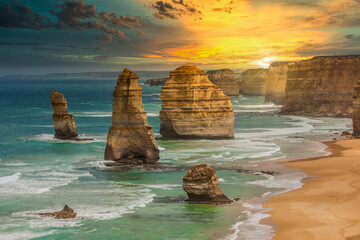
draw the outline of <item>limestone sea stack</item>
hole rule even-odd
[[[113,160],[119,163],[142,164],[149,164],[157,162],[159,158],[159,150],[155,140],[152,126],[148,126],[147,115],[142,102],[142,89],[138,82],[138,75],[125,68],[118,78],[117,85],[113,93],[113,104],[112,123],[107,138],[107,145],[105,151],[105,160]]]
[[[235,78],[234,73],[232,70],[228,69],[223,69],[219,70],[215,70],[209,71],[207,72],[209,80],[216,85],[222,89],[223,93],[224,93],[228,96],[237,96],[240,94],[239,91],[239,83]]]
[[[352,114],[353,122],[353,136],[358,137],[360,137],[360,78],[359,80],[355,86],[354,88],[353,105],[353,110]]]
[[[288,66],[288,77],[286,89],[286,100],[281,112],[284,114],[317,116],[340,117],[350,117],[352,110],[352,98],[355,84],[360,77],[360,56],[321,56],[310,59],[297,62]]]
[[[77,214],[77,213],[74,212],[72,208],[71,208],[67,205],[65,205],[63,209],[63,210],[57,212],[47,213],[41,213],[38,215],[45,216],[54,217],[58,219],[66,219],[75,218]]]
[[[285,103],[285,91],[287,82],[287,78],[288,66],[292,62],[275,62],[270,65],[266,80],[265,89],[265,102],[270,103],[270,102],[279,105],[284,105]]]
[[[234,137],[234,114],[230,98],[224,94],[220,88],[209,81],[207,74],[193,65],[184,65],[170,72],[170,78],[166,81],[165,85],[161,90],[162,109],[160,112],[160,118],[161,124],[160,133],[164,138],[187,139],[230,139]]]
[[[151,79],[147,80],[144,84],[147,84],[151,86],[164,86],[166,81],[167,81],[168,78],[161,78],[157,79]]]
[[[216,172],[206,164],[201,164],[190,169],[187,174],[183,179],[183,190],[187,193],[188,197],[187,201],[195,202],[208,203],[230,203],[233,201],[225,196],[221,190]]]
[[[68,112],[67,103],[66,98],[65,100],[64,95],[56,91],[52,91],[51,94],[51,102],[53,109],[53,116],[55,132],[55,138],[65,140],[77,140],[78,133],[77,132],[77,127],[75,123],[73,115]]]
[[[268,69],[249,69],[244,72],[243,71],[242,77],[240,83],[240,93],[246,95],[257,95],[261,96],[265,95],[265,84],[268,71]]]

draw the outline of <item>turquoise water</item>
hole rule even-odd
[[[325,155],[324,146],[317,141],[332,137],[343,130],[348,130],[350,119],[307,118],[275,115],[281,106],[263,104],[264,97],[241,96],[232,98],[235,114],[235,140],[158,141],[161,151],[160,165],[153,167],[105,167],[103,157],[107,133],[111,124],[112,94],[116,81],[104,80],[50,80],[0,80],[0,101],[2,113],[0,117],[0,239],[252,239],[250,236],[257,231],[269,231],[258,226],[245,224],[252,215],[252,208],[246,204],[246,200],[274,193],[280,189],[289,189],[301,186],[298,175],[269,176],[265,174],[253,174],[241,172],[242,168],[250,168],[262,161],[285,158],[295,158]],[[181,186],[182,178],[191,167],[201,163],[207,163],[216,169],[222,189],[226,195],[232,198],[243,198],[242,202],[223,206],[185,203],[186,195]],[[94,142],[69,142],[52,139],[54,134],[50,98],[50,90],[56,90],[65,94],[70,112],[74,114],[80,136],[95,138]],[[160,121],[158,112],[161,108],[160,87],[143,86],[143,100],[145,109],[148,113],[149,124],[153,125],[155,135],[159,136]],[[36,213],[61,210],[64,204],[71,206],[78,214],[77,218],[69,220],[60,220],[39,217]],[[257,225],[257,220],[250,223]]]

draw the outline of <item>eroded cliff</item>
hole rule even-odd
[[[353,105],[353,111],[352,115],[353,121],[353,136],[360,137],[360,78],[359,80],[355,86],[354,88]]]
[[[209,80],[216,85],[221,88],[224,93],[229,96],[237,96],[240,94],[239,89],[239,83],[235,78],[234,73],[232,70],[228,69],[222,69],[220,70],[215,70],[209,71],[207,72]]]
[[[261,95],[261,96],[265,95],[265,84],[268,71],[268,69],[249,69],[242,73],[242,77],[240,83],[240,93],[246,95]]]
[[[165,138],[172,138],[223,139],[234,137],[234,115],[231,101],[229,97],[224,94],[220,88],[209,81],[206,73],[193,65],[183,65],[170,73],[170,78],[166,81],[165,85],[161,90],[162,109],[160,112],[160,118],[161,124],[160,133]]]
[[[360,77],[360,56],[320,56],[298,62],[289,65],[288,72],[288,78],[286,88],[286,100],[281,112],[285,114],[339,117],[350,117],[352,110],[352,99],[354,91],[354,87],[357,81]]]

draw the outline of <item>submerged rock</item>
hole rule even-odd
[[[219,184],[218,178],[216,172],[206,164],[201,164],[190,169],[187,174],[183,179],[183,190],[187,193],[188,197],[186,201],[206,203],[218,203],[223,204],[232,202],[232,200],[226,197],[221,190]]]
[[[107,137],[107,143],[105,151],[105,160],[113,160],[119,163],[144,164],[153,163],[157,162],[159,158],[159,150],[156,144],[152,126],[149,127],[146,112],[143,107],[142,98],[142,89],[138,82],[138,75],[125,68],[118,78],[117,85],[113,93],[113,102],[112,125]]]
[[[164,138],[187,139],[228,139],[234,137],[234,114],[230,98],[224,94],[220,88],[209,81],[206,73],[193,65],[183,65],[170,73],[170,78],[166,81],[165,85],[161,90],[162,109],[160,112],[160,118],[161,124],[160,133]]]
[[[75,123],[73,115],[68,112],[67,103],[66,98],[65,100],[64,95],[56,91],[52,91],[51,94],[51,102],[53,109],[53,116],[55,132],[55,138],[65,140],[77,140],[78,133],[77,132],[77,127]]]
[[[354,88],[353,105],[353,111],[352,115],[353,125],[353,136],[358,137],[360,137],[360,79],[355,86]]]
[[[228,96],[237,96],[240,94],[239,89],[239,83],[235,78],[234,73],[232,70],[228,69],[222,69],[220,70],[215,70],[207,71],[208,77],[210,81],[222,89],[223,93],[224,93]]]
[[[54,217],[58,219],[64,219],[75,218],[77,214],[77,213],[74,212],[72,208],[71,208],[67,205],[65,205],[63,209],[63,210],[57,212],[49,213],[41,213],[38,215]]]
[[[265,95],[265,84],[268,71],[268,69],[249,69],[244,72],[243,71],[242,77],[240,83],[240,93],[246,95],[256,95],[261,96]]]

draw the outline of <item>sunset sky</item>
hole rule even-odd
[[[149,0],[98,0],[76,1],[54,0],[0,0],[0,75],[13,74],[35,74],[53,72],[119,71],[126,66],[134,70],[170,70],[184,63],[193,63],[204,69],[230,68],[235,69],[267,67],[272,61],[295,60],[303,59],[318,55],[339,55],[360,54],[360,0],[182,0],[153,1]]]

